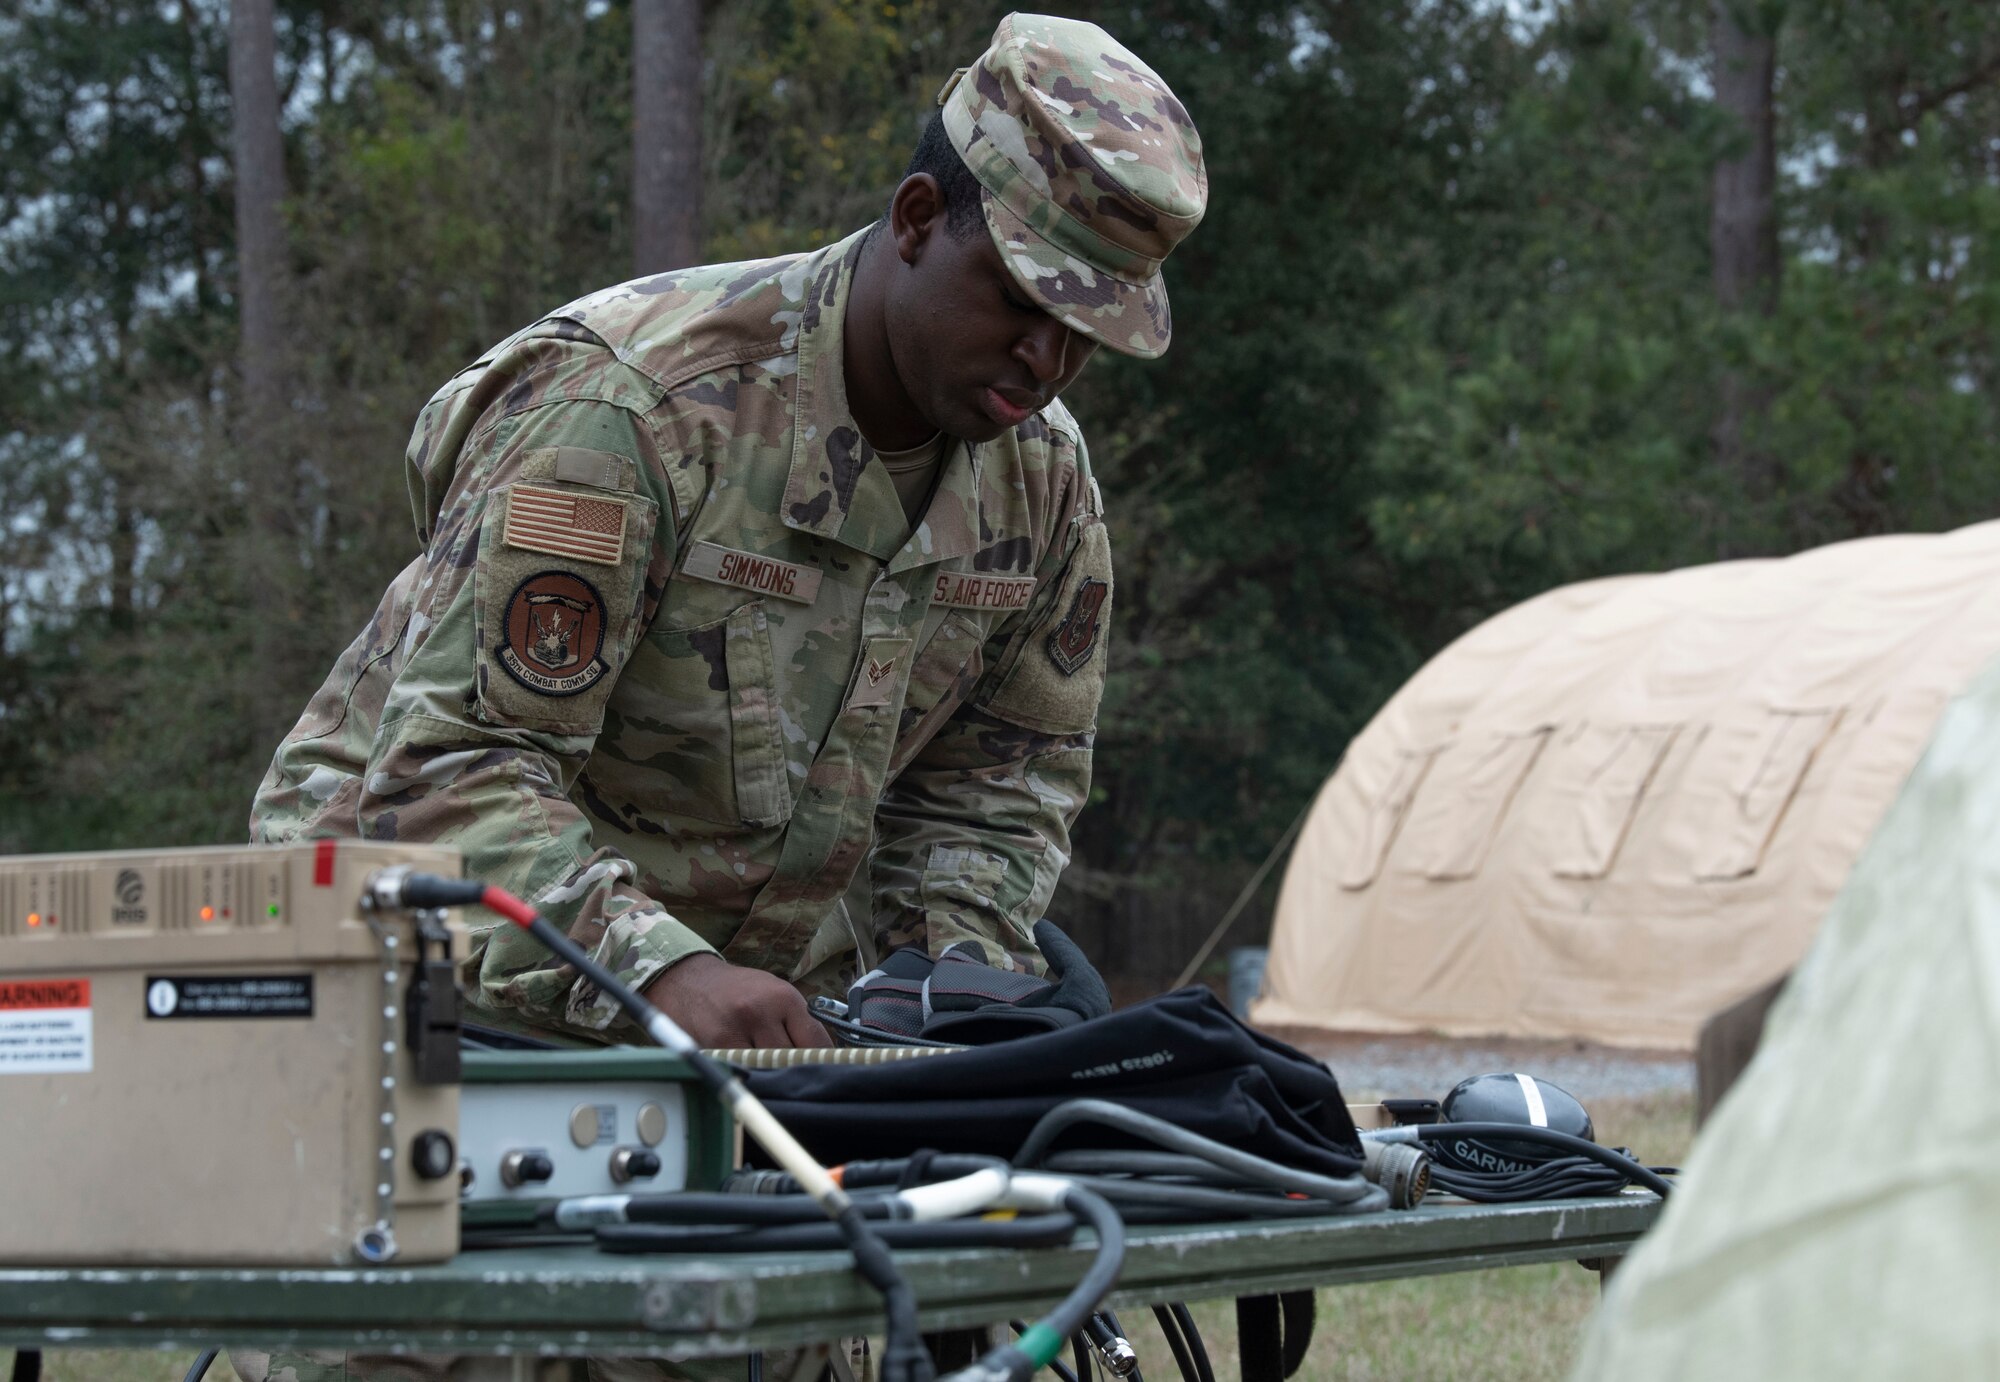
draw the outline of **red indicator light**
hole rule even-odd
[[[199,913],[200,919],[204,922],[212,921],[215,917],[215,909],[211,906],[203,906]]]
[[[41,925],[42,919],[39,913],[30,913],[27,918],[27,925],[32,928],[36,928]]]

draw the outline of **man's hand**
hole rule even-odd
[[[644,991],[644,997],[678,1023],[704,1048],[798,1048],[831,1046],[832,1041],[824,1027],[811,1017],[803,998],[789,983],[767,972],[730,965],[718,955],[703,953],[684,958],[661,973]]]

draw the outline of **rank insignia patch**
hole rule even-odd
[[[1068,611],[1050,637],[1047,645],[1050,658],[1065,676],[1072,675],[1090,661],[1096,647],[1101,626],[1101,611],[1109,590],[1108,582],[1088,577],[1080,583]]]
[[[601,658],[607,610],[596,588],[571,573],[552,571],[529,577],[516,588],[506,611],[504,643],[497,658],[513,679],[534,692],[550,696],[575,696],[596,684],[609,670]]]
[[[876,637],[868,639],[845,704],[846,709],[887,707],[897,702],[901,679],[902,663],[912,646],[912,639]]]
[[[503,538],[509,547],[616,566],[622,557],[627,505],[626,500],[596,497],[520,484],[510,489]]]

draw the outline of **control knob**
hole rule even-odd
[[[622,1184],[637,1179],[647,1179],[659,1174],[662,1164],[658,1154],[647,1149],[622,1147],[613,1152],[610,1163],[610,1171],[614,1182]]]
[[[545,1152],[538,1150],[518,1150],[509,1152],[502,1158],[500,1172],[503,1184],[511,1188],[550,1180],[554,1174],[554,1163]]]

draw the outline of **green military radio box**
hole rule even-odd
[[[715,1188],[738,1161],[735,1121],[680,1058],[658,1048],[592,1048],[552,1050],[466,1051],[463,1058],[459,1134],[460,1222],[473,1228],[532,1223],[542,1205],[577,1196]]]

